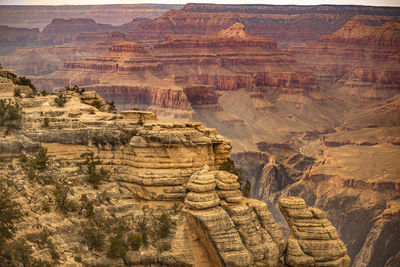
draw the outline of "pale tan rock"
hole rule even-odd
[[[214,207],[220,204],[220,200],[215,190],[216,185],[215,181],[214,174],[208,172],[209,168],[207,165],[200,170],[192,174],[187,185],[187,189],[191,191],[187,193],[184,204],[191,209],[206,209]]]
[[[254,259],[250,252],[246,248],[243,244],[234,224],[228,214],[220,206],[201,211],[195,210],[187,210],[187,213],[190,214],[201,227],[215,247],[219,255],[227,266],[252,266]]]
[[[59,107],[54,101],[56,95],[36,95],[32,98],[16,98],[23,108],[23,123],[20,130],[0,139],[0,156],[6,164],[0,164],[0,175],[14,191],[16,200],[21,203],[24,220],[18,224],[17,236],[23,238],[38,235],[38,227],[47,227],[52,233],[52,237],[61,256],[59,265],[76,266],[75,257],[78,248],[84,265],[98,265],[105,264],[109,266],[137,265],[206,266],[279,266],[285,244],[282,234],[264,202],[243,198],[237,176],[221,171],[216,171],[229,156],[231,146],[228,140],[217,134],[216,130],[207,128],[199,123],[165,123],[158,121],[148,121],[142,124],[121,115],[102,112],[87,104],[77,92],[68,92],[66,105]],[[82,245],[82,228],[88,219],[76,212],[69,212],[67,216],[58,211],[51,199],[55,188],[54,184],[43,185],[28,178],[17,158],[19,153],[26,152],[31,159],[40,145],[47,148],[49,159],[48,169],[39,175],[51,177],[70,186],[71,192],[68,197],[78,203],[83,194],[93,201],[96,213],[108,218],[111,226],[114,219],[122,219],[126,222],[127,235],[132,232],[140,233],[139,222],[145,222],[147,231],[157,232],[162,214],[166,214],[170,221],[168,235],[160,239],[149,234],[148,246],[141,246],[138,251],[129,250],[123,259],[110,260],[105,253],[90,251],[86,245]],[[321,210],[306,207],[304,203],[295,199],[281,201],[292,232],[290,237],[287,258],[289,263],[301,262],[305,264],[313,262],[315,266],[344,266],[348,261],[344,244],[338,238],[337,233]],[[108,172],[106,179],[100,182],[97,189],[88,183],[86,175],[79,167],[84,160],[80,154],[93,151],[93,159],[99,162],[95,169],[105,168]],[[49,258],[48,253],[31,241],[35,258]],[[43,203],[50,203],[51,207],[49,213],[42,210]],[[164,242],[170,244],[171,248],[165,251],[161,249]],[[96,99],[96,95],[89,93],[86,99]],[[49,119],[49,125],[43,126],[44,118]],[[110,241],[107,236],[106,245]]]
[[[325,213],[315,208],[307,207],[303,199],[295,197],[287,197],[279,200],[279,207],[285,218],[289,226],[290,230],[287,252],[285,256],[285,262],[290,266],[349,266],[350,260],[347,254],[347,249],[343,243],[339,238],[336,230],[325,217]]]
[[[286,242],[284,238],[283,234],[278,225],[275,221],[272,214],[268,209],[267,204],[264,203],[260,201],[257,201],[250,199],[247,202],[253,209],[257,215],[260,221],[261,226],[266,230],[278,247],[280,256],[282,256],[284,251],[286,247]]]

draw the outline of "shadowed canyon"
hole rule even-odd
[[[92,6],[88,9],[69,6],[55,8],[0,6],[0,36],[0,130],[1,192],[8,189],[24,213],[7,248],[0,259],[7,263],[38,264],[39,257],[55,264],[77,266],[253,266],[398,266],[400,262],[400,86],[400,7],[332,6],[216,5],[212,4],[156,5],[132,5]]]

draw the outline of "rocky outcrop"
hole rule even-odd
[[[115,44],[131,40],[122,33],[117,31],[112,32],[82,33],[75,37],[73,42],[59,46],[38,48],[31,48],[17,49],[11,54],[0,58],[1,62],[8,68],[14,69],[21,75],[43,75],[51,73],[60,68],[67,62],[83,60],[89,57],[94,57],[107,51]],[[50,92],[52,88],[42,88]]]
[[[215,90],[215,87],[211,86],[203,85],[194,85],[184,88],[184,92],[187,97],[189,102],[193,105],[208,105],[217,104],[218,102],[218,97]]]
[[[318,209],[307,207],[303,199],[292,197],[279,199],[279,207],[289,225],[290,233],[288,242],[287,253],[285,257],[286,264],[290,266],[349,266],[350,262],[350,258],[346,254],[347,250],[343,242],[339,239],[337,231],[325,217],[325,213]]]
[[[25,260],[13,256],[14,241],[23,240],[32,248],[27,261],[55,262],[62,265],[142,265],[229,266],[280,266],[285,252],[286,242],[267,205],[261,201],[242,197],[237,176],[217,169],[229,158],[231,146],[229,141],[212,129],[195,122],[171,123],[158,121],[153,113],[134,110],[125,111],[120,114],[103,112],[101,106],[108,105],[94,92],[70,90],[56,94],[21,96],[17,98],[3,93],[1,98],[18,102],[23,109],[21,127],[17,129],[10,129],[7,136],[0,138],[0,173],[7,185],[7,189],[12,191],[24,215],[21,223],[16,225],[16,234],[5,251],[0,250],[0,256],[12,264]],[[93,248],[89,234],[94,231],[101,245]],[[15,87],[12,82],[3,90],[13,92]],[[63,196],[64,202],[59,201],[59,190],[66,190]],[[314,253],[322,253],[323,249],[316,247]],[[121,244],[121,250],[115,249],[115,244]],[[97,181],[90,180],[94,176],[101,179]],[[0,126],[1,134],[7,130]],[[47,208],[41,208],[46,202]],[[93,101],[100,102],[93,106]],[[49,200],[53,195],[55,200]]]
[[[272,215],[267,209],[265,205],[259,201],[253,200],[244,200],[241,193],[238,189],[240,186],[237,180],[237,176],[221,171],[208,172],[208,166],[191,176],[187,185],[189,191],[185,199],[186,211],[194,220],[197,225],[206,231],[207,240],[214,244],[217,253],[225,264],[231,266],[249,266],[253,265],[272,266],[277,265],[284,249],[285,245],[282,233],[272,219]]]
[[[115,44],[109,48],[109,52],[99,56],[95,58],[89,58],[82,62],[77,62],[65,63],[64,67],[71,69],[84,69],[105,70],[109,70],[126,71],[130,72],[147,70],[152,71],[157,71],[163,68],[160,62],[146,51],[146,49],[142,45],[132,42],[122,42]]]

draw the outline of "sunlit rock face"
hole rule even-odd
[[[286,251],[286,241],[265,202],[243,197],[237,176],[219,169],[229,158],[232,147],[229,140],[198,122],[162,122],[151,112],[132,110],[123,111],[119,114],[113,113],[112,105],[105,102],[95,91],[82,91],[77,88],[48,95],[37,94],[28,86],[17,86],[9,77],[17,79],[11,72],[0,69],[1,109],[7,108],[3,103],[18,103],[20,115],[19,127],[11,129],[2,124],[0,128],[0,171],[6,190],[15,196],[13,200],[23,212],[22,221],[15,226],[16,235],[7,237],[10,247],[0,253],[13,253],[15,240],[22,240],[33,249],[23,260],[31,262],[38,261],[65,265],[78,264],[97,265],[101,264],[126,266],[151,264],[155,265],[216,266],[282,266],[284,257],[291,263],[291,256]],[[324,253],[335,256],[338,252],[311,245],[305,252],[320,256]],[[93,247],[92,239],[86,239],[93,226],[98,243]],[[337,233],[327,220],[323,219],[327,231],[333,234]],[[313,224],[315,220],[313,216],[303,217],[303,223]],[[305,240],[315,237],[311,232],[300,236]],[[39,242],[44,234],[47,239],[46,248]],[[9,263],[21,262],[20,258],[4,259]],[[329,261],[330,266],[348,266],[341,260],[339,265]],[[60,190],[65,190],[63,195],[64,202],[59,202]],[[122,248],[117,250],[115,246],[117,236]],[[342,244],[335,234],[331,239]],[[318,211],[318,218],[322,218],[323,211]],[[291,225],[293,218],[289,216],[287,222]],[[346,257],[343,247],[340,256]],[[45,202],[48,207],[38,209]],[[134,243],[132,235],[140,239]],[[21,91],[14,97],[15,90]],[[289,211],[283,210],[285,216]],[[90,180],[96,177],[101,180]]]

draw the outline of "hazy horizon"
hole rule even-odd
[[[377,1],[369,0],[353,0],[349,1],[343,0],[305,0],[307,1],[294,0],[261,1],[254,0],[246,1],[219,0],[213,1],[194,1],[176,0],[172,1],[168,0],[140,0],[136,1],[128,0],[72,0],[68,1],[64,0],[0,0],[0,5],[48,5],[52,6],[61,5],[94,5],[117,4],[179,4],[183,5],[189,3],[202,3],[225,4],[257,4],[280,5],[352,5],[375,6],[387,6],[400,7],[400,1],[394,0],[381,0]]]

